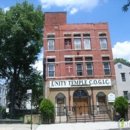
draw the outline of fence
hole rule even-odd
[[[112,113],[109,109],[108,111],[108,107],[107,105],[103,105],[97,106],[98,105],[91,106],[87,106],[83,105],[85,106],[63,106],[55,107],[55,123],[72,122],[70,123],[75,122],[88,122],[103,121],[107,121],[114,120],[110,117],[112,117]]]

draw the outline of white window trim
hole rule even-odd
[[[82,47],[81,38],[76,38],[75,36],[74,41],[74,46],[75,50],[81,50]],[[77,45],[75,41],[76,39],[80,39],[80,44]],[[80,45],[80,48],[75,47],[78,46],[79,47]]]
[[[48,39],[48,51],[54,51],[55,47],[54,48],[55,43],[54,39]],[[49,46],[49,40],[53,40],[53,49],[50,49]]]
[[[86,72],[87,76],[93,76],[94,75],[93,66],[93,62],[86,62]],[[93,68],[89,69],[87,67],[87,63],[91,63],[92,67]],[[87,70],[92,70],[92,75],[88,75]]]
[[[124,82],[126,82],[126,73],[124,72],[122,72],[120,73],[121,77],[121,81]],[[125,81],[123,81],[122,74],[124,73],[125,75],[124,79],[125,77]]]
[[[103,62],[104,75],[108,76],[105,74],[106,67],[105,69],[104,64],[105,63],[109,63],[109,67],[106,69],[109,69],[110,74],[108,75],[112,75],[111,74],[110,62]]]
[[[107,39],[105,38],[100,38],[100,44],[101,50],[107,50],[108,48],[108,44],[107,46],[108,42],[107,44]],[[101,39],[105,39],[106,41],[106,43],[105,44],[101,42]],[[102,48],[102,45],[106,45],[106,48]]]
[[[76,75],[79,76],[83,76],[83,63],[79,62],[80,63],[76,63]],[[78,75],[77,72],[77,64],[78,64],[81,63],[82,67],[82,75]]]
[[[52,78],[55,77],[55,64],[53,63],[49,63],[48,66],[48,78]],[[49,65],[54,65],[54,76],[49,76],[49,71],[50,73],[49,69]]]
[[[91,50],[91,43],[90,38],[84,38],[84,48],[86,50]],[[88,42],[85,46],[85,39],[89,39],[89,44]],[[87,46],[88,47],[89,45],[89,48],[85,48]]]

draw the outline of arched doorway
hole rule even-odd
[[[88,105],[89,101],[88,103],[89,96],[88,93],[83,90],[76,90],[73,95],[73,103],[75,110],[74,108],[73,112],[78,115],[79,114],[80,115],[84,114],[88,114]]]
[[[97,109],[98,113],[103,114],[101,113],[106,113],[107,111],[106,101],[106,97],[105,93],[101,92],[99,92],[96,97],[97,97]]]
[[[66,97],[61,93],[57,94],[57,95],[55,99],[56,105],[56,114],[57,116],[61,116],[65,115],[65,111],[64,108],[66,105]]]

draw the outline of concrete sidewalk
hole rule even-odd
[[[31,125],[29,124],[0,124],[0,130],[31,130]],[[32,126],[32,130],[36,130],[36,128],[40,125],[33,124]]]
[[[85,123],[75,123],[59,124],[54,124],[46,125],[48,124],[41,125],[35,130],[113,130],[111,129],[116,130],[118,129],[118,122],[87,122]],[[130,128],[127,129],[130,130]]]
[[[118,128],[118,122],[88,122],[84,123],[69,123],[53,124],[44,124],[38,125],[34,124],[36,125],[33,124],[32,126],[32,130],[118,130],[116,129],[121,130],[119,129]],[[31,125],[29,124],[0,124],[0,130],[31,130]],[[130,126],[129,128],[125,129],[126,130],[130,130]]]

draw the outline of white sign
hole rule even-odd
[[[115,100],[115,94],[111,93],[109,93],[108,96],[108,102],[114,102]]]
[[[28,89],[27,91],[27,95],[28,94],[32,93],[32,89]]]
[[[64,88],[77,87],[75,86],[80,87],[94,87],[107,86],[111,86],[111,79],[88,79],[84,80],[58,80],[50,81],[50,88]]]
[[[9,108],[6,108],[6,113],[9,113]]]

